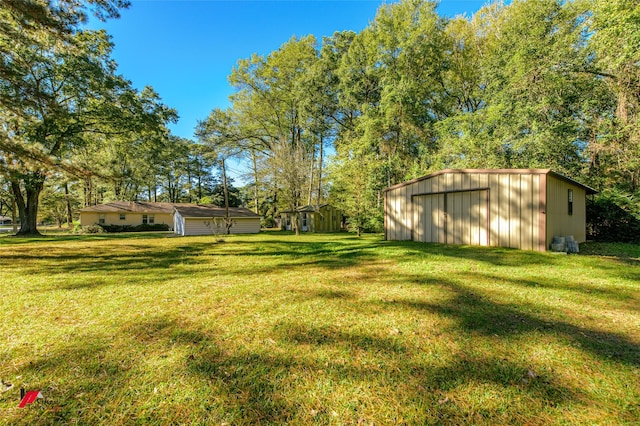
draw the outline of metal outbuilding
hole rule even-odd
[[[320,205],[308,205],[300,207],[297,210],[301,232],[340,232],[342,229],[342,212],[335,207],[329,204],[322,204]],[[289,210],[281,212],[281,226],[283,230],[295,230],[293,225],[296,217],[292,210]]]
[[[584,242],[586,238],[586,195],[595,194],[595,190],[572,179],[548,169],[447,169],[387,188],[384,192],[384,217],[385,239],[390,240],[409,240],[439,243],[507,247],[529,250],[546,251],[550,246],[553,236],[573,236],[576,242]]]

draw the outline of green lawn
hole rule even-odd
[[[637,246],[592,245],[584,248],[588,254],[570,255],[382,241],[381,236],[323,235],[296,236],[283,233],[264,233],[230,237],[218,244],[213,237],[171,237],[166,234],[140,235],[50,236],[37,241],[0,236],[0,377],[16,386],[0,395],[0,424],[353,424],[637,424],[640,420],[640,251]],[[20,410],[19,387],[41,390],[45,398]]]

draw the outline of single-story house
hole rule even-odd
[[[447,169],[389,187],[384,192],[384,227],[386,240],[409,240],[453,244],[508,247],[528,250],[545,251],[550,248],[554,236],[573,236],[576,242],[586,241],[586,195],[597,193],[594,189],[548,169],[469,169],[459,170]]]
[[[173,228],[175,233],[181,235],[203,235],[226,234],[226,224],[224,220],[226,216],[226,208],[208,205],[184,205],[176,205],[173,209]],[[232,224],[229,232],[233,234],[256,233],[260,231],[260,224],[261,216],[246,208],[234,207],[229,207],[229,218]]]
[[[172,212],[175,204],[171,203],[137,202],[112,202],[88,207],[80,209],[80,222],[81,226],[85,226],[94,224],[105,225],[124,225],[135,226],[143,224],[167,224],[171,230],[173,226],[173,221]]]
[[[13,223],[12,218],[7,216],[0,215],[0,225],[12,225]]]
[[[342,230],[342,212],[333,206],[328,204],[320,205],[308,205],[300,207],[297,210],[300,223],[300,230],[303,232],[338,232]],[[281,212],[281,226],[283,230],[293,230],[294,212],[290,210]]]

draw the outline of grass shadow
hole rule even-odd
[[[486,297],[453,282],[441,280],[439,284],[448,288],[453,295],[448,301],[435,303],[417,299],[409,299],[373,302],[392,308],[399,306],[410,309],[432,313],[455,319],[457,328],[465,332],[479,333],[488,336],[520,335],[532,332],[538,332],[562,338],[604,360],[612,360],[632,366],[640,366],[640,345],[620,334],[592,329],[575,325],[568,322],[550,319],[541,319],[525,311],[535,311],[536,306],[499,304]]]

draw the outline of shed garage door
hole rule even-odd
[[[488,189],[478,189],[480,190],[454,191],[415,195],[412,198],[414,228],[412,239],[416,241],[452,244],[489,245],[489,228],[488,217],[489,193]]]

